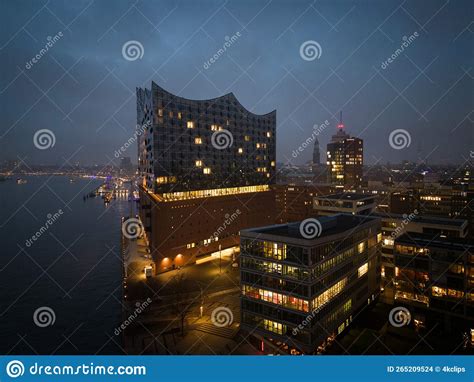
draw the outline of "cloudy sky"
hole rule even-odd
[[[329,126],[320,133],[321,153],[335,130],[341,108],[347,132],[365,139],[365,163],[425,159],[432,163],[463,163],[474,149],[473,120],[473,8],[469,1],[434,0],[430,1],[353,1],[243,0],[239,1],[75,0],[0,0],[0,60],[2,68],[0,78],[1,115],[0,134],[0,160],[22,158],[31,163],[58,164],[79,162],[83,164],[107,163],[121,145],[132,136],[136,120],[135,87],[150,87],[152,80],[171,92],[190,99],[213,98],[232,91],[246,108],[258,114],[277,109],[277,160],[302,163],[311,159],[311,150],[306,150],[296,159],[291,155],[310,135],[314,126],[329,121]],[[34,146],[35,132],[43,129],[51,130],[55,138],[54,146],[43,151]],[[399,150],[391,147],[388,136],[396,129],[407,130],[411,145]],[[136,41],[141,45],[138,60],[122,52],[128,41]],[[230,38],[234,41],[224,54],[217,53]],[[136,161],[136,151],[134,146],[127,153]],[[208,64],[215,53],[218,60]]]

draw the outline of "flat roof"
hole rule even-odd
[[[241,231],[241,235],[245,235],[246,232],[250,232],[260,234],[264,234],[297,239],[309,239],[301,234],[305,232],[303,229],[307,224],[319,225],[318,232],[321,231],[320,235],[310,239],[311,240],[319,239],[330,236],[340,234],[346,231],[356,228],[362,224],[379,220],[377,217],[371,217],[362,215],[342,214],[335,215],[311,218],[298,222],[246,229]],[[315,231],[309,231],[310,233]]]
[[[444,218],[433,216],[429,216],[417,215],[413,218],[410,218],[410,221],[431,224],[438,224],[462,227],[463,225],[467,225],[467,220],[459,219],[454,219]],[[409,214],[404,215],[402,214],[380,213],[377,213],[373,216],[377,216],[383,219],[385,218],[398,219],[402,220],[408,218]]]
[[[337,193],[326,195],[321,196],[317,196],[314,198],[321,199],[342,200],[352,201],[355,200],[361,200],[371,198],[375,198],[376,196],[371,194],[351,193],[344,193],[340,192],[342,193]]]
[[[462,251],[469,250],[474,247],[474,241],[471,239],[445,237],[441,237],[440,234],[432,234],[410,233],[406,233],[395,239],[395,243],[399,243],[415,245],[420,246],[431,247],[435,247],[455,250]]]

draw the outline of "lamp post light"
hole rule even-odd
[[[221,244],[219,244],[219,261],[220,259],[219,264],[219,272],[221,275],[221,259],[222,261],[221,256]]]

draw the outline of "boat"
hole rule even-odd
[[[26,184],[27,182],[27,180],[25,179],[17,178],[17,184]]]

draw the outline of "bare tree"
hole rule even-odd
[[[185,273],[181,271],[176,275],[172,278],[171,284],[173,288],[173,302],[172,304],[175,312],[180,321],[181,329],[181,336],[184,336],[184,325],[187,315],[191,309],[191,303],[189,300],[189,293],[187,292],[186,283],[187,279]]]

